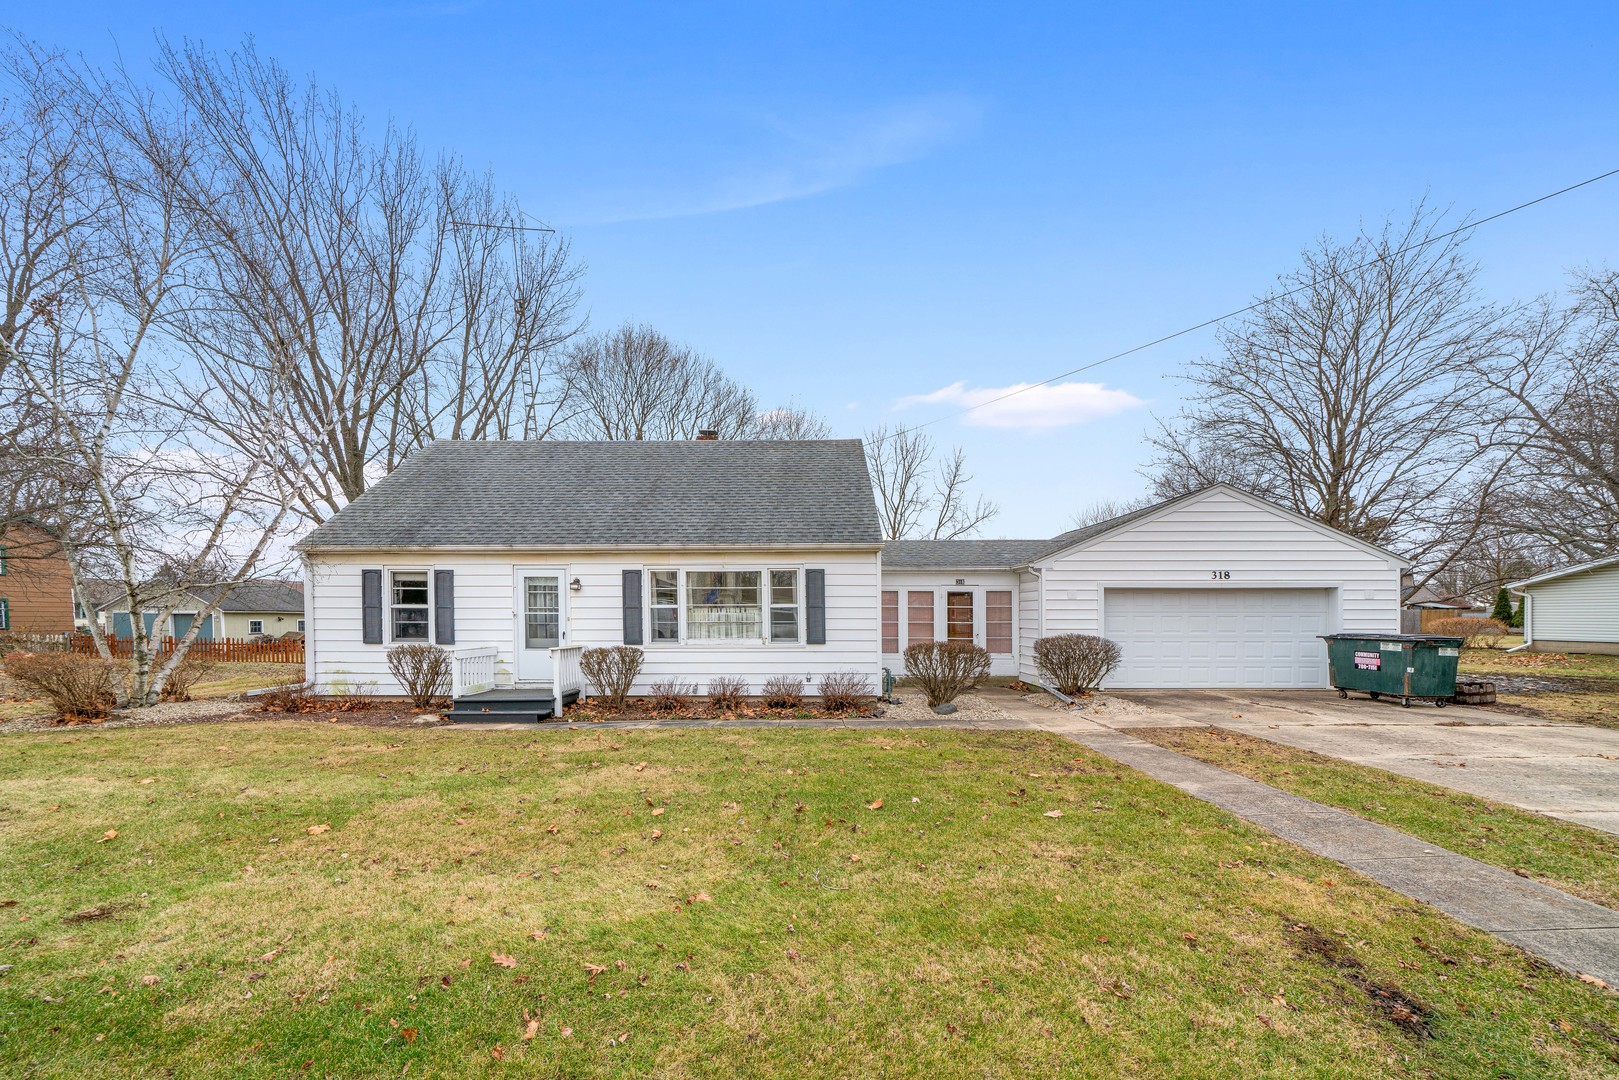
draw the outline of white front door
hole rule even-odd
[[[550,682],[553,676],[550,650],[565,643],[567,635],[565,601],[564,572],[557,568],[519,567],[515,571],[516,653],[516,681],[521,682]]]

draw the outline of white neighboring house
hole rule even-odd
[[[309,612],[305,636],[307,677],[320,693],[367,685],[384,694],[399,693],[385,654],[397,644],[434,643],[454,651],[454,696],[480,709],[501,700],[541,715],[580,692],[579,653],[586,647],[628,644],[645,649],[644,666],[632,692],[648,693],[656,682],[677,679],[703,690],[714,676],[741,676],[753,694],[772,676],[793,676],[813,695],[822,675],[853,670],[879,682],[878,607],[880,532],[860,441],[701,441],[535,442],[437,442],[424,448],[301,541]]]
[[[883,651],[885,664],[898,671],[908,643],[936,638],[970,639],[990,650],[994,674],[1037,680],[1033,649],[1036,638],[1065,633],[1099,634],[1120,643],[1124,661],[1107,683],[1111,688],[1312,688],[1329,686],[1323,632],[1398,633],[1403,561],[1393,554],[1227,485],[1217,485],[1047,540],[897,541],[885,546],[883,560]]]
[[[1529,578],[1507,585],[1511,592],[1525,597],[1523,630],[1526,647],[1533,651],[1619,654],[1619,554]]]

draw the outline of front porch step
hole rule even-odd
[[[559,712],[555,696],[548,687],[512,687],[495,689],[454,698],[451,711],[447,715],[453,722],[538,721],[556,716]],[[562,705],[573,704],[578,698],[578,693],[571,691],[563,695]]]

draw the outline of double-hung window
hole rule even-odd
[[[392,640],[400,642],[419,642],[428,640],[429,612],[429,595],[428,576],[425,571],[392,571],[390,583],[390,620]]]
[[[264,632],[264,622],[260,619],[250,619],[248,622],[248,631],[250,635],[262,635]]]
[[[770,605],[769,640],[774,643],[796,643],[799,639],[799,606],[798,571],[791,569],[774,569],[769,571],[770,579]]]
[[[651,642],[675,642],[679,640],[679,572],[675,570],[652,570],[650,576]]]
[[[762,641],[762,615],[760,601],[761,571],[686,571],[686,639],[696,641]]]

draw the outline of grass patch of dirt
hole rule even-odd
[[[243,723],[16,735],[0,762],[6,857],[0,864],[0,1074],[46,1077],[796,1076],[1595,1077],[1613,1073],[1619,1053],[1607,1037],[1615,998],[1164,785],[1041,732],[545,729],[533,732],[383,731],[320,723]],[[1418,1005],[1431,1038],[1413,1038],[1394,1013]],[[1301,947],[1299,926],[1317,927],[1342,953]],[[102,907],[118,917],[63,920]]]
[[[1218,728],[1132,728],[1132,735],[1242,775],[1396,829],[1430,843],[1544,882],[1607,907],[1619,908],[1619,836],[1370,767]]]

